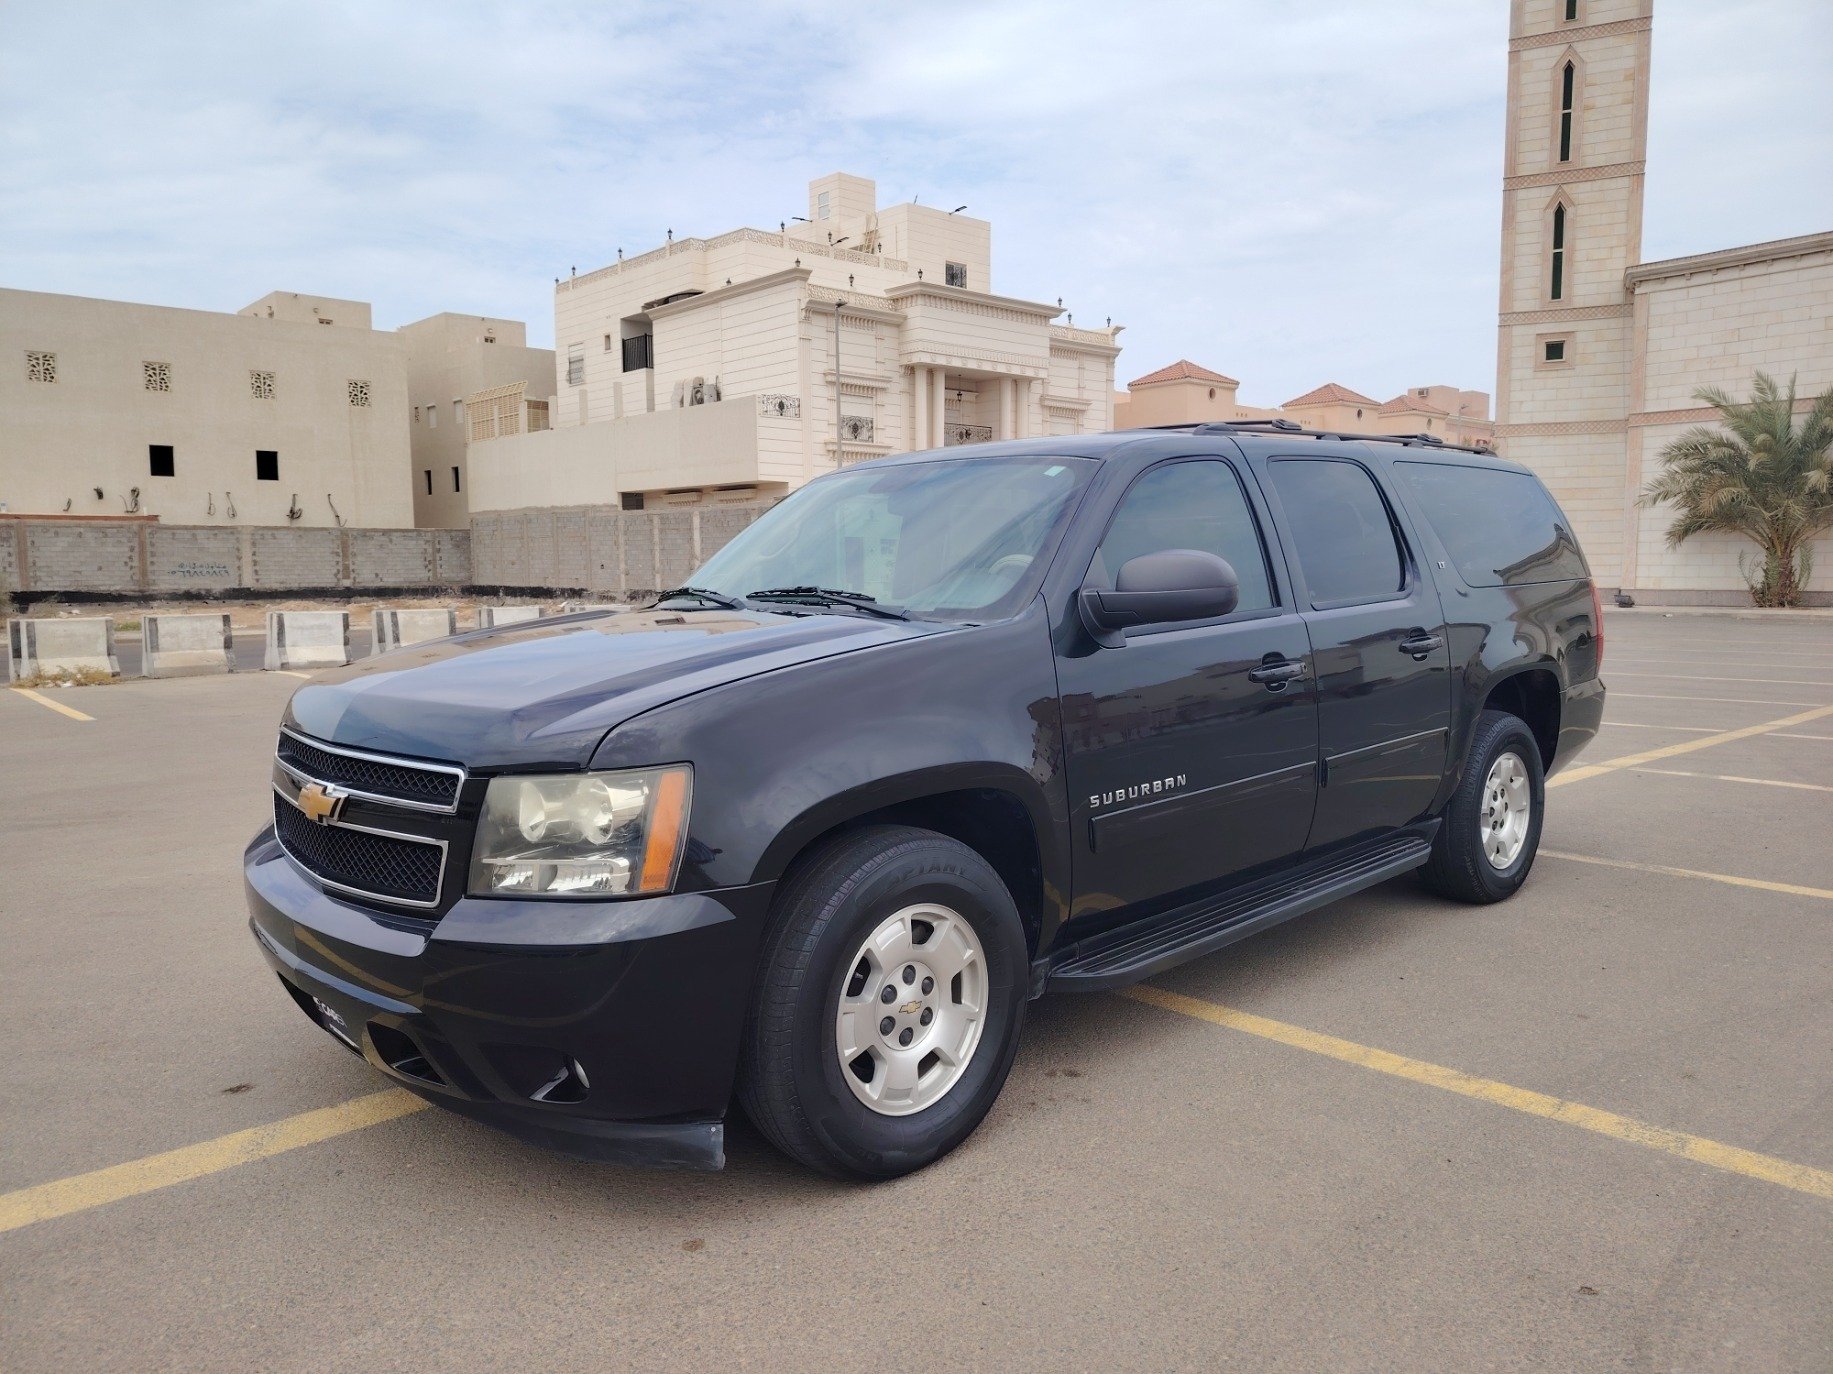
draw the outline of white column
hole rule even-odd
[[[932,434],[929,447],[942,447],[946,442],[946,415],[944,373],[943,368],[937,367],[930,370],[930,380],[931,386],[930,399]]]
[[[1015,438],[1028,437],[1029,405],[1030,388],[1032,384],[1030,378],[1017,378],[1014,385],[1014,400],[1013,433]]]
[[[993,436],[997,439],[1010,439],[1016,437],[1013,418],[1014,411],[1013,396],[1015,388],[1014,378],[1004,377],[999,380],[997,390],[997,408],[998,432]]]
[[[912,367],[912,411],[910,421],[907,446],[909,450],[915,451],[927,448],[929,382],[927,369],[919,364]]]

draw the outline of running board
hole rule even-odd
[[[1417,830],[1390,835],[1337,852],[1293,870],[1177,908],[1141,924],[1125,926],[1078,942],[1052,960],[1046,976],[1047,985],[1073,991],[1100,991],[1130,984],[1214,951],[1260,931],[1421,866],[1430,857],[1431,833]]]

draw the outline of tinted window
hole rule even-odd
[[[1294,539],[1313,605],[1369,599],[1397,593],[1405,583],[1402,561],[1388,512],[1371,476],[1360,466],[1351,462],[1304,459],[1275,461],[1271,466],[1272,477]]]
[[[1172,463],[1147,472],[1129,488],[1100,547],[1096,575],[1110,582],[1124,563],[1140,555],[1174,549],[1192,549],[1216,554],[1233,565],[1240,583],[1239,611],[1261,610],[1275,605],[1258,529],[1235,472],[1225,463],[1214,461]]]
[[[1407,462],[1396,465],[1465,581],[1475,587],[1580,579],[1588,576],[1582,556],[1557,506],[1534,476],[1495,469]]]

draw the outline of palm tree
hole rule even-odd
[[[1739,560],[1756,606],[1795,606],[1812,571],[1811,541],[1833,524],[1833,389],[1820,395],[1803,417],[1795,415],[1796,383],[1792,376],[1785,393],[1768,374],[1756,372],[1749,401],[1739,402],[1717,387],[1703,387],[1692,394],[1720,412],[1720,427],[1695,426],[1661,450],[1662,471],[1647,484],[1639,499],[1644,507],[1671,502],[1677,511],[1666,537],[1671,548],[1704,531],[1743,533],[1762,551],[1760,565]]]

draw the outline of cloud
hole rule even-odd
[[[1427,0],[1403,7],[1360,4],[948,3],[898,9],[762,0],[742,7],[654,3],[566,8],[486,4],[7,6],[0,14],[0,254],[11,286],[232,310],[275,288],[371,299],[384,327],[448,309],[522,317],[549,339],[552,279],[682,235],[773,224],[803,210],[806,179],[837,169],[877,177],[882,199],[962,204],[994,223],[995,290],[1067,303],[1081,323],[1124,322],[1122,379],[1186,355],[1242,378],[1244,399],[1271,404],[1330,378],[1382,396],[1424,381],[1488,388],[1493,369],[1506,17],[1503,6]],[[1824,228],[1833,220],[1833,188],[1815,172],[1833,135],[1826,81],[1833,25],[1816,0],[1663,0],[1657,24],[1646,252],[1662,256]]]

